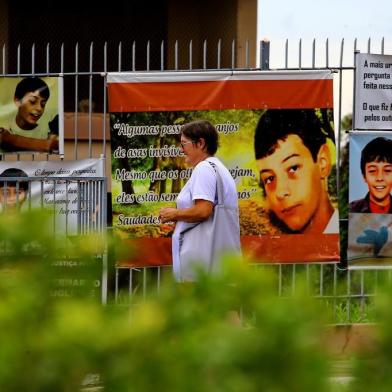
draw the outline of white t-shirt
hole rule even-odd
[[[230,206],[234,208],[238,208],[238,197],[235,182],[229,171],[217,157],[210,157],[207,159],[197,164],[193,171],[191,176],[177,197],[177,208],[182,209],[189,208],[194,205],[194,201],[200,199],[210,201],[216,204],[217,196],[216,174],[214,169],[208,161],[214,163],[218,168],[223,184],[223,190],[225,201],[225,205]],[[182,221],[177,221],[172,240],[173,271],[175,278],[180,279],[179,242],[179,234],[187,228],[195,224]]]

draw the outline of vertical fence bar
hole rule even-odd
[[[369,36],[367,46],[367,52],[370,53],[371,51],[371,39]]]
[[[148,39],[147,43],[146,52],[146,70],[149,71],[150,71],[150,42]]]
[[[278,271],[278,295],[281,296],[282,294],[282,264],[279,264]]]
[[[136,69],[136,43],[137,42],[133,41],[132,48],[132,71],[135,71]]]
[[[299,39],[299,43],[298,52],[299,57],[298,62],[298,67],[300,71],[302,68],[302,39]]]
[[[143,299],[147,298],[146,297],[147,291],[147,268],[143,268]]]
[[[64,43],[61,44],[60,53],[60,72],[62,76],[64,72]]]
[[[217,69],[220,69],[221,67],[221,39],[218,40],[217,51]]]
[[[247,38],[245,45],[245,68],[249,68],[249,41]]]
[[[78,87],[79,89],[79,72],[78,68],[79,58],[79,50],[78,43],[76,43],[75,48],[75,95],[74,100],[75,98],[74,125],[74,159],[77,160],[78,156],[78,147],[77,149],[78,143],[78,110],[79,92]]]
[[[92,95],[93,73],[93,42],[91,42],[90,47],[90,51],[89,56],[90,54],[89,75],[89,101],[88,122],[88,149],[89,155],[88,153],[89,158],[92,158]]]
[[[314,37],[312,44],[312,68],[315,68],[315,63],[316,47],[316,41]]]
[[[260,56],[260,68],[263,70],[268,70],[269,68],[269,64],[270,58],[269,60],[270,52],[270,42],[267,40],[263,40],[261,41]]]
[[[161,267],[159,267],[161,266],[157,267],[157,292],[159,295],[160,291],[161,275]]]
[[[6,72],[6,46],[7,45],[3,44],[2,51],[2,72],[4,76]]]
[[[106,79],[107,73],[107,42],[105,42],[104,49],[104,66],[103,87],[103,111],[102,138],[103,138],[102,145],[103,143],[102,150],[102,154],[103,158],[106,158],[106,127],[107,105],[107,77]],[[104,165],[104,177],[106,174],[106,165]]]
[[[81,227],[82,221],[81,217],[82,211],[81,212],[82,206],[81,201],[82,197],[81,192],[82,191],[81,184],[80,180],[77,180],[77,232],[79,236],[81,233]]]
[[[310,292],[310,268],[309,264],[306,264],[305,268],[306,274],[306,288],[308,295]]]
[[[50,70],[50,45],[51,44],[47,43],[46,48],[46,74],[48,74],[49,76]]]
[[[176,40],[175,43],[175,48],[174,52],[175,56],[175,70],[178,70],[178,40]]]
[[[33,42],[31,50],[31,74],[34,75],[35,73],[35,45]]]
[[[327,37],[326,42],[326,47],[325,45],[326,53],[326,68],[329,68],[329,40]]]
[[[162,40],[160,48],[160,60],[161,58],[160,66],[160,70],[163,71],[165,69],[164,64],[164,41]]]
[[[286,39],[285,46],[285,68],[288,69],[288,39]]]
[[[128,289],[129,291],[129,301],[133,300],[132,299],[133,289],[133,270],[131,267],[129,270],[129,287],[128,285],[129,289]]]
[[[360,309],[361,321],[364,317],[365,311],[365,288],[364,273],[366,273],[362,270],[359,272],[361,272],[360,279],[361,277],[360,284]]]
[[[206,70],[207,68],[207,42],[205,39],[203,42],[203,69]]]
[[[66,193],[65,194],[66,198],[65,203],[66,210],[65,219],[65,240],[66,248],[68,243],[67,238],[69,233],[68,232],[68,227],[69,223],[68,219],[69,215],[69,196],[68,198],[69,192],[68,193],[69,187],[69,181],[67,178],[65,181],[65,188]]]
[[[347,320],[349,322],[351,322],[351,305],[350,307],[351,299],[351,271],[349,268],[347,271],[347,298],[346,302]]]
[[[20,75],[21,71],[20,70],[20,64],[21,60],[20,56],[22,55],[20,55],[21,49],[20,44],[18,44],[17,49],[17,75]]]
[[[333,275],[333,320],[336,321],[336,306],[337,284],[337,264],[334,264]]]
[[[381,54],[384,55],[384,37],[382,37],[381,44]]]
[[[122,43],[120,40],[118,47],[118,72],[121,72],[122,68]]]
[[[235,41],[233,38],[232,45],[232,58],[231,65],[232,69],[235,69]]]
[[[338,103],[339,101],[338,108],[338,135],[337,146],[336,150],[337,156],[336,175],[337,189],[340,190],[341,184],[340,178],[341,178],[340,174],[341,152],[341,131],[342,133],[341,127],[342,105],[342,92],[343,76],[342,78],[343,70],[344,44],[344,39],[342,39],[341,44],[340,50],[339,73],[339,98]]]
[[[324,275],[324,265],[322,264],[320,264],[320,277],[319,292],[321,297],[323,297],[324,293],[324,279],[323,281]]]
[[[352,109],[352,121],[353,127],[355,130],[356,125],[355,124],[356,110],[355,112],[356,94],[356,87],[354,82],[354,84],[352,94],[352,100],[353,104]],[[353,61],[354,67],[354,73],[353,71],[354,80],[355,82],[356,72],[355,66],[356,62],[357,44],[357,38],[355,38],[354,41]]]
[[[57,182],[57,180],[53,180],[53,191],[54,189],[53,196],[53,231],[54,235],[53,238],[55,241],[56,237],[56,200]]]
[[[193,53],[193,45],[192,40],[190,40],[189,45],[189,70],[192,70],[193,62],[193,57],[192,59]]]
[[[296,286],[296,264],[292,264],[292,294],[295,294]]]
[[[119,286],[118,281],[119,283],[119,270],[116,266],[115,271],[115,301],[116,305],[118,301],[118,296]]]

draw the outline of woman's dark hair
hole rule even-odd
[[[21,80],[17,85],[15,91],[14,96],[17,100],[21,100],[28,92],[33,92],[38,90],[41,97],[47,100],[49,99],[50,93],[48,85],[44,81],[38,77],[28,77]]]
[[[205,141],[207,154],[214,155],[216,152],[219,144],[218,141],[219,137],[218,133],[216,129],[209,121],[205,120],[198,120],[186,124],[182,126],[181,130],[181,134],[185,136],[189,139],[194,143],[198,142],[202,137]]]
[[[392,140],[384,137],[377,137],[368,143],[363,149],[361,153],[361,163],[360,161],[362,175],[365,177],[365,171],[366,163],[373,162],[385,162],[392,163]]]
[[[23,170],[16,168],[9,168],[5,170],[0,174],[0,186],[4,187],[5,186],[16,187],[18,182],[19,188],[24,190],[27,191],[28,189],[28,181],[22,181],[24,180],[16,181],[7,181],[6,183],[6,178],[13,177],[29,178],[28,177],[28,176]]]

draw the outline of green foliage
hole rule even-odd
[[[364,355],[356,359],[353,375],[354,379],[352,390],[360,392],[369,390],[380,391],[390,391],[392,382],[392,374],[390,370],[392,362],[392,332],[391,328],[392,322],[392,315],[391,311],[392,303],[392,288],[390,282],[386,282],[383,286],[379,288],[379,293],[375,298],[375,308],[377,323],[373,325],[373,334],[370,336],[372,344],[371,349]]]
[[[0,284],[0,362],[0,391],[78,391],[86,375],[98,374],[106,391],[301,391],[327,390],[327,358],[319,346],[320,330],[326,322],[320,303],[312,301],[307,293],[306,285],[297,280],[295,293],[287,298],[277,296],[274,278],[266,270],[249,268],[245,263],[228,259],[221,274],[214,277],[201,274],[196,284],[176,284],[168,275],[163,280],[159,294],[136,299],[128,306],[102,306],[97,299],[90,296],[88,291],[61,298],[52,295],[54,274],[59,273],[50,268],[54,261],[63,256],[53,242],[45,227],[45,219],[41,216],[30,214],[26,216],[6,217],[0,223],[3,239],[13,240],[12,252],[4,253]],[[99,240],[95,237],[85,237],[75,241],[71,257],[78,257],[87,264],[97,256]],[[21,250],[30,242],[36,242],[40,253],[33,257]]]

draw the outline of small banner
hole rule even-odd
[[[121,266],[171,265],[171,237],[174,226],[160,223],[158,214],[160,207],[174,205],[178,194],[192,172],[192,168],[185,166],[179,140],[181,125],[199,119],[209,120],[219,131],[220,143],[216,156],[226,165],[236,182],[239,200],[242,250],[245,255],[260,263],[283,263],[336,262],[340,259],[335,167],[336,158],[333,125],[333,82],[331,73],[324,71],[294,72],[239,72],[218,71],[208,72],[109,73],[107,78],[111,127],[113,216],[114,231],[135,249],[128,257],[119,261]]]
[[[349,228],[348,251],[348,262],[350,268],[377,268],[390,267],[392,263],[392,199],[391,195],[392,185],[392,133],[374,131],[370,132],[360,131],[350,133],[349,150]]]
[[[384,55],[357,53],[356,57],[355,88],[355,98],[354,129],[363,130],[387,130],[392,129],[392,55]]]
[[[72,236],[84,232],[84,228],[98,226],[97,218],[101,219],[102,198],[106,197],[96,184],[90,183],[88,179],[103,177],[103,159],[86,159],[74,161],[0,161],[0,210],[4,211],[18,208],[21,212],[33,208],[42,208],[53,213],[53,233],[57,236]],[[12,192],[15,187],[19,187],[17,198]],[[27,181],[23,181],[25,177]]]
[[[30,153],[64,154],[64,137],[63,88],[63,79],[59,77],[0,77],[0,153],[21,153],[26,152]]]
[[[103,201],[106,196],[106,186],[98,186],[97,180],[103,178],[103,159],[86,159],[77,161],[6,161],[0,162],[0,211],[5,213],[9,211],[27,211],[35,208],[44,209],[51,213],[49,221],[49,232],[53,234],[53,245],[57,256],[50,263],[50,271],[52,275],[52,284],[50,295],[56,297],[88,296],[101,301],[102,283],[102,259],[99,253],[103,253],[102,244],[97,243],[97,256],[87,259],[74,252],[86,238],[80,235],[97,232],[102,234],[103,221],[105,205]],[[6,244],[1,243],[1,252],[8,252]],[[34,243],[31,253],[34,255]]]

